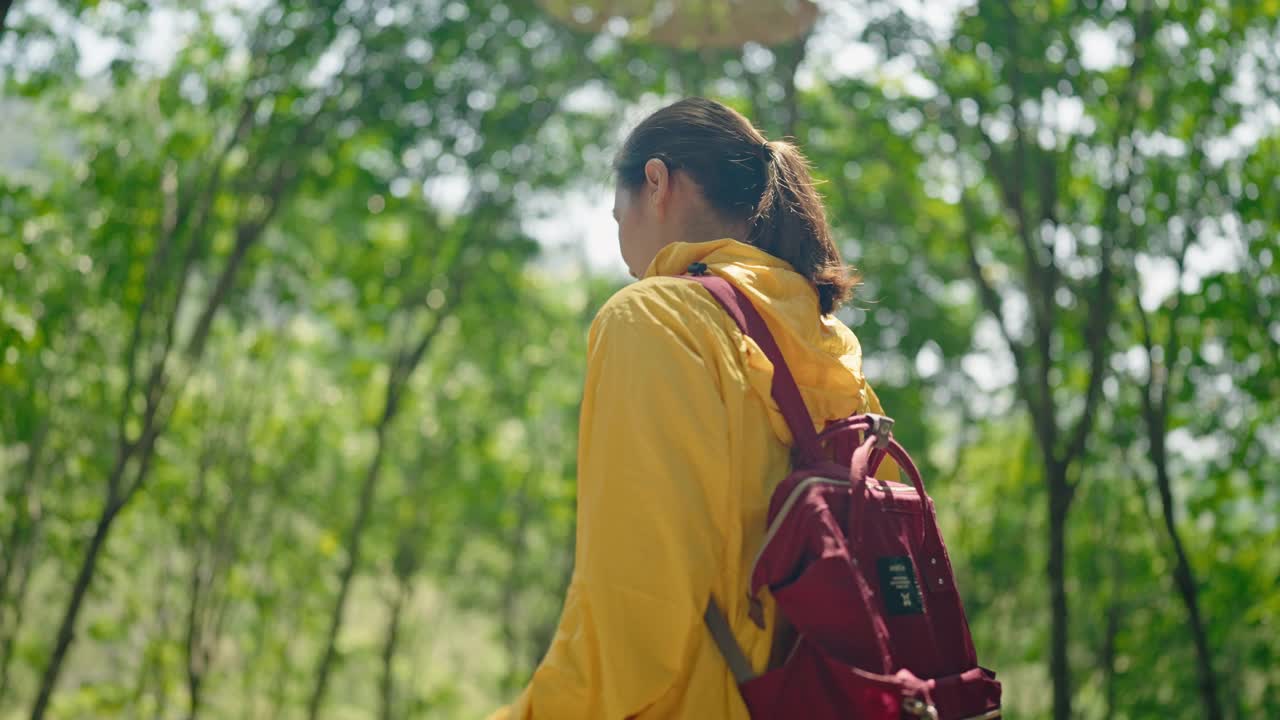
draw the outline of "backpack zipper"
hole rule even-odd
[[[810,476],[799,483],[792,490],[767,530],[765,537],[753,561],[748,578],[749,586],[761,557],[783,522],[803,491],[814,485],[823,484],[848,487],[852,484],[848,481],[818,476]],[[900,490],[893,489],[892,485],[885,483],[884,487],[891,493],[904,494],[915,494],[915,487],[905,487]],[[753,598],[755,593],[749,593]]]

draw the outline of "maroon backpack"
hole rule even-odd
[[[732,316],[739,328],[759,345],[774,366],[772,393],[794,436],[792,472],[771,495],[766,535],[750,576],[751,618],[763,628],[757,592],[768,585],[779,610],[769,668],[761,675],[752,669],[714,598],[708,604],[705,621],[739,686],[752,718],[804,718],[808,720],[885,720],[916,717],[948,720],[1000,718],[1001,687],[993,672],[979,666],[935,512],[914,462],[890,434],[891,419],[860,414],[830,423],[817,434],[788,367],[762,318],[743,294],[724,279],[703,275],[706,266],[696,263],[688,270]],[[899,465],[911,485],[877,480],[873,475],[886,454]]]

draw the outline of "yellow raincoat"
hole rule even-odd
[[[852,332],[834,317],[820,315],[815,288],[785,262],[747,244],[727,239],[711,242],[670,244],[658,254],[641,280],[617,292],[597,314],[589,334],[588,367],[580,419],[576,564],[557,632],[547,654],[517,702],[493,715],[494,720],[621,720],[625,718],[746,719],[747,712],[728,669],[702,620],[708,597],[714,593],[752,665],[761,670],[769,657],[771,634],[749,621],[746,595],[750,566],[762,541],[771,491],[788,473],[791,435],[769,392],[773,366],[702,286],[678,276],[697,260],[744,291],[766,321],[794,375],[817,428],[829,420],[860,412],[881,412],[879,401],[861,374],[861,347]],[[772,599],[764,597],[767,617],[772,618]]]

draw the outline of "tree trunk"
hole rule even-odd
[[[21,630],[27,592],[29,588],[41,519],[39,512],[32,513],[32,505],[38,501],[33,497],[36,474],[38,470],[38,448],[43,448],[43,441],[30,451],[22,488],[18,494],[15,510],[16,514],[6,545],[7,556],[0,584],[0,664],[0,698],[6,698],[16,639]],[[10,594],[9,587],[16,578],[16,589]]]
[[[16,492],[10,500],[13,504],[15,515],[3,546],[1,545],[3,568],[0,572],[0,633],[8,628],[5,613],[6,606],[13,607],[15,614],[19,611],[17,604],[21,602],[21,597],[11,598],[9,592],[10,583],[16,571],[20,572],[19,583],[24,584],[23,577],[29,570],[34,539],[39,512],[32,514],[32,507],[38,503],[38,497],[40,464],[46,444],[50,423],[47,415],[38,428],[31,434],[21,479]],[[16,620],[13,629],[9,634],[18,632]]]
[[[287,651],[281,651],[278,658],[279,663],[274,674],[274,681],[271,685],[270,711],[265,717],[272,718],[285,717],[284,709],[288,682]]]
[[[189,677],[189,701],[188,720],[197,720],[201,705],[202,697],[201,693],[203,676],[198,674],[191,674]]]
[[[382,673],[380,693],[381,710],[380,717],[384,720],[392,720],[395,715],[394,672],[393,666],[399,639],[403,609],[409,594],[409,580],[400,578],[391,606],[382,654]]]
[[[523,569],[526,546],[524,539],[531,511],[531,503],[528,497],[535,471],[531,470],[525,474],[515,498],[517,513],[516,523],[506,542],[510,549],[510,564],[503,584],[502,595],[502,631],[508,664],[507,678],[509,683],[516,678],[521,665],[521,655],[518,648],[519,642],[517,635],[517,610],[521,573]]]
[[[9,675],[12,664],[14,646],[21,627],[25,608],[25,598],[30,585],[31,573],[31,557],[35,549],[28,544],[26,552],[21,556],[19,569],[21,573],[17,582],[17,588],[13,596],[11,604],[13,609],[12,622],[12,627],[8,629],[4,636],[2,648],[0,652],[0,698],[6,697],[8,689]]]
[[[253,633],[253,648],[242,664],[240,700],[241,698],[241,717],[248,718],[257,717],[257,684],[262,658],[265,653],[265,640],[271,625],[267,619],[259,616],[256,629]]]
[[[386,444],[386,432],[395,411],[384,414],[377,432],[377,442],[374,456],[370,462],[358,501],[357,511],[347,538],[347,557],[340,574],[340,586],[333,610],[320,663],[316,673],[315,684],[307,706],[307,719],[312,720],[318,718],[335,656],[337,637],[343,623],[345,608],[350,589],[360,558],[361,543],[371,510]]]
[[[1197,659],[1198,687],[1207,720],[1223,720],[1223,711],[1219,700],[1216,675],[1206,631],[1199,606],[1197,584],[1175,522],[1174,505],[1164,443],[1163,427],[1152,427],[1153,458],[1165,529],[1175,553],[1174,579],[1181,599],[1186,608]]]
[[[1148,381],[1142,392],[1142,410],[1162,513],[1164,528],[1174,552],[1174,579],[1180,598],[1188,613],[1189,627],[1196,653],[1198,687],[1206,718],[1210,720],[1222,720],[1224,713],[1219,697],[1218,685],[1212,655],[1198,601],[1197,583],[1176,524],[1175,507],[1169,472],[1166,439],[1168,423],[1168,401],[1172,381],[1168,369],[1158,374],[1151,324],[1139,300],[1136,305],[1147,362]],[[1173,359],[1178,342],[1177,327],[1183,306],[1183,295],[1179,290],[1171,313],[1164,353]],[[1186,242],[1177,259],[1178,277],[1182,275],[1190,243]]]
[[[1055,460],[1047,460],[1046,465],[1049,495],[1049,554],[1047,568],[1050,584],[1051,632],[1050,674],[1053,687],[1053,720],[1072,720],[1072,705],[1071,681],[1068,655],[1068,638],[1069,612],[1065,588],[1066,518],[1070,500],[1065,465]]]
[[[160,409],[163,404],[176,405],[182,389],[170,390],[168,369],[173,328],[183,305],[183,289],[191,266],[185,262],[177,281],[178,293],[167,317],[167,332],[158,357],[147,374],[147,385],[143,394],[146,404],[138,436],[133,440],[128,439],[124,430],[137,377],[134,373],[134,363],[141,340],[147,300],[156,289],[150,285],[136,318],[128,352],[129,382],[121,399],[120,434],[115,464],[107,480],[107,500],[77,578],[60,627],[50,661],[41,678],[39,692],[32,710],[31,720],[43,720],[74,633],[74,627],[85,596],[95,574],[100,553],[115,518],[147,480],[155,452],[155,444],[164,427]],[[291,161],[282,161],[273,176],[267,195],[267,207],[256,219],[238,224],[235,244],[225,264],[217,276],[212,293],[205,301],[184,353],[189,363],[194,366],[201,357],[216,313],[224,303],[248,251],[261,237],[264,230],[280,207],[294,172]],[[137,464],[132,481],[125,484],[125,473],[131,459]],[[192,246],[199,242],[199,237],[191,240]]]
[[[1115,674],[1116,640],[1119,631],[1121,612],[1120,603],[1114,599],[1108,610],[1104,641],[1100,659],[1103,673],[1104,709],[1104,719],[1110,720],[1114,717],[1115,701]]]
[[[276,647],[274,652],[276,664],[270,683],[269,712],[263,717],[272,718],[286,717],[284,710],[289,682],[291,665],[289,655],[289,646],[287,642]],[[285,623],[286,631],[285,637],[290,637],[297,629],[298,624],[296,618],[290,618],[294,621]],[[296,592],[290,595],[295,601],[300,600]],[[298,607],[297,602],[287,606]]]
[[[343,621],[345,606],[355,572],[359,564],[361,543],[373,502],[387,443],[387,435],[400,407],[401,395],[421,360],[444,325],[440,318],[452,308],[460,294],[464,281],[457,279],[449,285],[450,294],[435,321],[412,345],[407,345],[396,354],[390,368],[382,414],[377,424],[375,453],[370,462],[359,497],[356,515],[347,538],[347,558],[340,574],[340,585],[315,682],[307,710],[307,720],[317,720],[323,700],[336,651],[336,640]]]
[[[151,681],[156,700],[153,718],[161,720],[167,716],[169,697],[165,680],[166,670],[163,649],[164,642],[169,636],[170,620],[168,591],[173,575],[171,566],[167,562],[161,581],[162,587],[158,589],[156,612],[158,623],[157,639],[155,640],[156,648],[151,654],[150,672],[154,675]]]
[[[114,495],[110,493],[87,549],[75,582],[57,634],[53,652],[41,678],[37,695],[31,714],[31,720],[43,720],[63,665],[64,660],[74,635],[75,625],[80,609],[97,569],[99,559],[112,525],[121,507]],[[118,472],[123,472],[124,461],[118,461]]]
[[[171,562],[165,562],[154,594],[155,606],[153,614],[156,620],[154,631],[149,633],[143,643],[130,703],[135,717],[142,717],[143,698],[149,693],[154,697],[155,701],[152,717],[158,720],[166,716],[168,696],[165,680],[166,672],[163,649],[169,635],[168,589],[172,579]]]

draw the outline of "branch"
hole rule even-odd
[[[1139,287],[1135,284],[1133,296],[1140,329],[1140,337],[1147,361],[1148,379],[1143,385],[1140,395],[1144,417],[1149,428],[1155,428],[1157,420],[1154,398],[1156,381],[1153,335],[1148,315],[1141,303],[1141,293]]]
[[[1111,289],[1114,272],[1112,261],[1114,242],[1112,234],[1104,232],[1101,253],[1101,267],[1092,300],[1088,304],[1090,314],[1085,333],[1085,342],[1089,349],[1089,377],[1085,398],[1085,405],[1070,434],[1070,438],[1059,460],[1064,464],[1070,464],[1083,453],[1101,395],[1103,381],[1106,375],[1107,333],[1114,305],[1114,297]]]
[[[1053,265],[1052,256],[1047,259],[1042,258],[1041,246],[1034,234],[1040,223],[1031,221],[1026,202],[1028,149],[1021,111],[1021,105],[1025,96],[1018,43],[1020,20],[1012,4],[1006,0],[1003,4],[1011,29],[1009,33],[1010,55],[1007,63],[1011,96],[1013,136],[1012,172],[1006,172],[997,178],[1004,186],[1004,196],[1015,218],[1017,232],[1023,251],[1026,295],[1031,314],[1032,325],[1038,359],[1037,386],[1041,407],[1053,418],[1045,438],[1051,446],[1056,439],[1056,423],[1050,378],[1052,363],[1053,306],[1056,287],[1056,273],[1048,269]],[[1039,177],[1041,188],[1040,209],[1043,216],[1045,204],[1045,183],[1056,183],[1055,173],[1042,171]]]
[[[132,397],[137,388],[137,358],[143,342],[143,328],[148,318],[148,314],[159,292],[160,275],[167,261],[175,240],[186,228],[191,218],[192,202],[179,202],[171,222],[164,222],[156,251],[152,258],[145,276],[144,294],[135,315],[126,352],[126,383],[118,423],[121,451],[127,460],[138,444],[138,438],[128,439],[126,431],[127,420],[132,406]],[[234,129],[214,159],[198,205],[197,221],[179,270],[173,308],[166,326],[166,338],[160,358],[153,361],[148,384],[154,390],[156,373],[164,374],[164,364],[173,340],[173,331],[189,271],[201,242],[213,197],[221,183],[221,177],[227,158],[249,128],[253,115],[253,104],[246,98],[241,107],[241,112]]]
[[[986,279],[985,270],[978,258],[971,220],[971,212],[968,201],[962,196],[961,203],[964,209],[965,225],[962,235],[966,247],[968,266],[972,276],[979,289],[979,293],[984,306],[997,322],[1003,338],[1018,362],[1019,369],[1023,368],[1024,347],[1008,332],[1002,307],[1002,301],[998,293]]]
[[[784,136],[792,137],[796,135],[799,116],[798,102],[799,98],[796,88],[796,74],[805,57],[808,42],[813,31],[807,31],[799,38],[780,49],[783,53],[782,61],[777,65],[782,76],[780,80],[784,93],[782,103],[784,114],[782,130]]]
[[[1057,154],[1055,150],[1040,150],[1039,194],[1040,198],[1040,221],[1057,226],[1058,178]],[[1069,158],[1072,149],[1076,143],[1076,139],[1073,135],[1068,142],[1067,153]],[[1046,270],[1050,271],[1054,266],[1052,259],[1052,247],[1049,247],[1050,262],[1046,263]]]
[[[198,359],[202,354],[214,317],[226,298],[242,263],[249,250],[260,238],[264,230],[280,207],[290,181],[294,176],[294,167],[291,161],[282,160],[276,168],[266,195],[266,206],[260,216],[238,224],[235,245],[215,283],[213,291],[204,306],[186,348],[186,356],[192,360]]]
[[[0,0],[0,38],[2,38],[6,29],[6,21],[8,13],[12,6],[12,0]]]
[[[1034,401],[1028,384],[1022,393],[1038,423],[1037,432],[1043,447],[1052,448],[1057,435],[1057,422],[1053,407],[1049,370],[1052,364],[1053,293],[1057,286],[1057,273],[1054,265],[1041,263],[1026,221],[1021,189],[1021,181],[1011,178],[997,144],[979,127],[977,133],[988,151],[987,166],[1006,205],[1015,215],[1016,232],[1023,249],[1026,292],[1031,313],[1033,333],[1038,360],[1037,395]],[[1029,364],[1022,366],[1021,371],[1029,374],[1030,368]],[[980,112],[985,112],[980,101]]]
[[[143,328],[146,323],[150,306],[157,292],[158,270],[167,252],[167,245],[162,245],[153,256],[145,275],[143,294],[135,313],[125,354],[126,376],[126,385],[122,393],[120,410],[117,420],[117,431],[119,439],[119,459],[117,465],[126,464],[137,446],[137,438],[128,438],[127,426],[133,404],[133,397],[138,385],[137,360],[143,341]],[[113,472],[112,481],[117,476]]]
[[[461,299],[463,280],[459,279],[450,283],[447,299],[436,314],[434,322],[418,339],[411,349],[399,351],[394,358],[388,382],[381,425],[387,425],[398,411],[401,393],[405,385],[444,325],[444,320]]]
[[[1186,295],[1182,290],[1181,281],[1185,271],[1188,252],[1196,237],[1194,230],[1203,218],[1197,217],[1186,225],[1190,229],[1178,251],[1176,262],[1176,280],[1174,302],[1169,315],[1169,328],[1164,349],[1164,361],[1167,367],[1171,367],[1179,343],[1178,324],[1185,306],[1184,301]],[[1168,399],[1172,383],[1172,374],[1167,372],[1168,376],[1161,390],[1158,406],[1162,427],[1168,416]],[[1199,160],[1203,159],[1202,154],[1203,148],[1199,141],[1193,144],[1193,153]],[[1201,167],[1200,163],[1196,163],[1195,167]]]
[[[185,349],[188,376],[192,371],[191,367],[201,356],[210,331],[213,318],[225,300],[247,252],[258,239],[282,204],[282,200],[296,177],[296,168],[290,160],[283,160],[277,165],[267,192],[265,208],[258,217],[238,224],[236,243],[205,304]],[[124,507],[147,479],[155,443],[180,400],[182,383],[176,392],[168,393],[170,376],[167,371],[173,337],[172,328],[181,300],[180,294],[176,299],[161,357],[154,364],[150,375],[145,416],[139,438],[122,451],[118,465],[123,466],[136,449],[141,460],[132,480],[122,492],[117,492],[117,483],[109,483],[108,504],[115,506],[116,511]],[[323,109],[307,119],[294,138],[294,146],[305,147]],[[179,290],[183,289],[198,238],[194,238],[186,255]],[[162,402],[166,409],[160,412]],[[237,133],[245,126],[241,123]]]
[[[1021,114],[1021,103],[1023,99],[1022,76],[1018,61],[1020,56],[1017,41],[1019,33],[1019,19],[1011,4],[1006,0],[1004,6],[1009,17],[1010,31],[1008,35],[1010,46],[1010,58],[1008,62],[1011,99],[1014,149],[1012,163],[1012,176],[1007,178],[1006,197],[1017,220],[1018,233],[1026,253],[1028,279],[1037,278],[1042,264],[1031,235],[1031,229],[1023,193],[1025,188],[1027,150]]]
[[[1039,179],[1040,187],[1040,212],[1042,222],[1057,227],[1058,223],[1059,173],[1059,155],[1053,150],[1040,152],[1041,158]],[[1045,325],[1051,328],[1056,326],[1057,308],[1054,296],[1061,285],[1061,271],[1055,261],[1057,239],[1049,241],[1045,246],[1047,252],[1043,278],[1046,287],[1052,288],[1051,292],[1046,293]],[[1063,156],[1069,158],[1073,156],[1078,140],[1077,136],[1072,135],[1068,141]]]
[[[1022,131],[1018,108],[1014,104],[1014,115],[1015,159],[1011,162],[1013,170],[1006,163],[999,146],[981,127],[974,128],[987,151],[987,164],[989,172],[993,175],[1006,207],[1014,214],[1017,234],[1026,253],[1028,277],[1039,281],[1044,268],[1031,235],[1023,195],[1023,155],[1025,150],[1021,136]],[[980,114],[985,114],[988,108],[977,98],[973,98],[978,105]],[[1012,102],[1016,103],[1019,97],[1016,90]]]
[[[1133,177],[1131,162],[1125,162],[1126,173],[1122,182],[1112,181],[1107,193],[1103,212],[1101,253],[1100,257],[1101,265],[1093,297],[1088,304],[1090,314],[1085,334],[1086,343],[1089,347],[1089,377],[1084,406],[1059,460],[1065,464],[1070,464],[1083,453],[1101,395],[1102,384],[1106,374],[1107,334],[1115,303],[1112,287],[1114,272],[1112,257],[1115,247],[1115,233],[1109,230],[1117,226],[1118,201],[1131,188]],[[1145,44],[1151,36],[1154,28],[1152,5],[1148,3],[1136,23],[1133,57],[1119,107],[1129,111],[1124,114],[1113,144],[1113,154],[1118,168],[1122,140],[1130,138],[1136,121],[1138,80],[1146,57]]]
[[[204,538],[199,537],[192,540],[195,547],[192,556],[188,588],[189,593],[184,636],[184,648],[188,686],[192,696],[198,696],[200,681],[205,669],[199,658],[199,650],[203,643],[200,620],[201,601],[203,597],[205,556],[202,545],[196,541]],[[196,490],[192,506],[198,511],[205,502],[208,471],[212,463],[212,442],[206,437],[199,459],[195,476]],[[192,519],[193,532],[202,537],[204,530],[197,518]]]
[[[1035,421],[1038,435],[1048,429],[1042,417],[1045,408],[1041,407],[1033,396],[1026,379],[1027,363],[1025,347],[1010,334],[1006,326],[1001,299],[998,293],[986,278],[985,269],[977,257],[972,208],[968,199],[962,191],[961,202],[964,219],[962,238],[965,244],[968,268],[978,288],[980,297],[985,308],[995,321],[1007,346],[1015,361],[1016,379],[1018,391],[1028,406]]]

